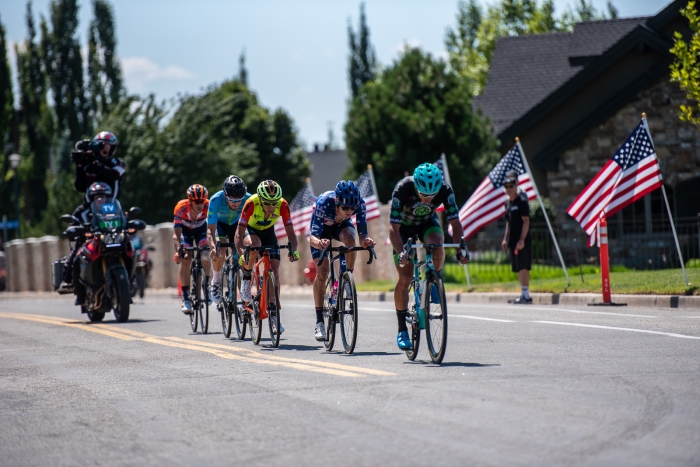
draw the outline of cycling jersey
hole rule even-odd
[[[254,194],[245,202],[238,224],[258,230],[265,230],[271,228],[281,218],[285,226],[293,224],[291,217],[289,206],[286,200],[282,198],[277,203],[275,210],[268,219],[264,219],[264,213],[261,202],[258,195]]]
[[[206,224],[209,205],[209,200],[205,200],[204,203],[203,209],[195,219],[191,219],[190,202],[187,198],[178,202],[174,210],[174,228],[180,228],[192,230],[196,229]]]
[[[336,212],[335,191],[328,191],[320,195],[317,200],[314,213],[311,220],[311,235],[318,238],[322,238],[322,233],[325,226],[332,226],[340,224],[345,221],[336,221]],[[365,202],[360,196],[360,203],[353,212],[356,217],[357,230],[360,235],[367,235],[366,208]]]
[[[245,202],[251,197],[251,193],[246,193],[242,201],[236,210],[231,210],[226,200],[223,190],[218,192],[210,198],[209,211],[207,219],[207,224],[212,225],[219,223],[230,225],[236,225],[240,217]]]
[[[421,200],[418,195],[414,184],[413,177],[409,176],[398,182],[393,192],[392,197],[390,216],[390,223],[395,224],[401,224],[407,226],[415,226],[423,224],[436,217],[436,210],[441,204],[445,204],[446,217],[448,221],[459,218],[459,210],[456,204],[453,190],[447,183],[443,182],[442,186],[437,194],[430,201],[426,203]]]

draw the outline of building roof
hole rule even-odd
[[[573,32],[505,37],[497,41],[484,92],[475,99],[475,105],[482,108],[486,115],[491,116],[497,135],[529,111],[578,73],[592,60],[608,50],[627,34],[649,18],[640,17],[579,23],[575,25]]]
[[[319,151],[307,153],[307,156],[312,165],[311,183],[315,196],[327,191],[335,189],[337,182],[343,179],[343,176],[350,164],[345,150],[337,150],[335,151]]]

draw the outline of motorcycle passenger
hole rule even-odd
[[[411,238],[418,238],[422,243],[444,244],[444,234],[437,217],[436,210],[443,203],[445,207],[446,217],[452,227],[454,241],[461,240],[462,247],[457,251],[457,257],[461,264],[466,264],[468,257],[462,255],[461,250],[466,251],[466,243],[463,237],[463,231],[459,218],[459,211],[452,188],[444,181],[439,167],[429,163],[423,163],[416,168],[413,175],[406,177],[397,183],[392,195],[390,218],[390,229],[389,238],[394,250],[394,261],[398,276],[398,281],[394,290],[394,298],[398,324],[397,346],[403,351],[412,348],[406,322],[408,307],[408,288],[413,275],[413,271],[407,258],[403,251],[404,244]],[[445,256],[444,247],[433,251],[434,268],[438,273],[442,270]],[[438,303],[440,298],[435,295],[431,296],[431,303]]]
[[[353,181],[341,180],[337,185],[334,191],[328,191],[324,193],[317,199],[314,213],[311,222],[311,232],[309,240],[313,260],[317,261],[321,254],[321,250],[329,247],[333,238],[347,246],[356,246],[355,229],[351,217],[355,215],[360,243],[363,248],[375,245],[375,241],[368,236],[366,217],[366,205],[360,194],[359,190]],[[330,270],[330,263],[327,256],[317,269],[317,273],[313,284],[313,289],[316,315],[315,336],[316,340],[321,341],[326,340],[326,334],[323,322],[323,303],[326,284]],[[354,271],[356,253],[347,253],[346,258],[346,266],[348,271]]]
[[[210,200],[207,222],[208,229],[207,238],[210,246],[213,270],[213,276],[210,293],[214,302],[218,304],[222,298],[222,283],[221,273],[228,248],[221,249],[216,255],[216,240],[233,244],[238,223],[244,204],[251,196],[247,191],[247,187],[241,178],[235,175],[230,175],[223,183],[222,190],[216,193]],[[245,230],[244,235],[249,235]]]
[[[288,203],[282,196],[282,189],[274,180],[265,180],[258,185],[256,194],[252,195],[246,202],[239,220],[235,240],[240,253],[247,246],[255,247],[268,246],[278,249],[270,254],[271,266],[273,270],[277,287],[279,287],[279,271],[280,257],[278,241],[274,229],[274,224],[281,219],[293,249],[288,254],[289,261],[293,262],[299,259],[296,236]],[[247,263],[242,264],[241,300],[251,301],[251,283],[252,271],[258,256],[257,252],[251,252]],[[285,329],[280,325],[280,334]]]
[[[190,270],[192,258],[191,252],[181,251],[181,247],[190,247],[194,245],[201,247],[207,244],[207,219],[209,203],[207,188],[199,184],[194,184],[187,189],[187,198],[178,202],[174,210],[173,233],[172,239],[175,251],[174,260],[179,266],[179,272],[182,300],[181,311],[185,314],[192,314],[192,305],[189,292],[190,286]],[[204,283],[206,283],[211,274],[211,268],[208,251],[204,251],[201,257],[206,277]]]
[[[75,150],[71,156],[73,161],[76,165],[74,188],[81,193],[86,193],[84,202],[75,209],[73,215],[80,220],[89,209],[90,202],[87,195],[88,188],[97,182],[103,182],[109,186],[114,198],[118,197],[120,185],[123,181],[126,170],[124,160],[113,157],[118,145],[118,140],[114,134],[108,131],[101,131],[91,140],[82,140],[76,143]],[[58,290],[69,290],[72,285],[73,276],[72,272],[73,268],[69,267],[74,261],[84,239],[78,239],[75,244],[65,263],[64,278]],[[79,300],[76,294],[76,305]]]

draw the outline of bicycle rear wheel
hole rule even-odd
[[[190,286],[190,298],[191,302],[192,312],[189,316],[192,332],[196,333],[198,328],[198,310],[200,305],[199,301],[200,293],[200,287],[198,286],[199,278],[199,271],[196,269],[191,269]]]
[[[240,289],[241,278],[239,270],[237,271],[234,277],[234,284],[235,296],[236,298],[233,304],[233,308],[237,337],[239,340],[243,340],[246,334],[247,326],[249,319],[249,315],[244,308],[242,302],[239,302],[239,297],[238,292]]]
[[[279,331],[280,327],[280,320],[279,299],[276,287],[275,278],[273,273],[269,271],[267,281],[267,288],[266,292],[267,298],[267,303],[268,325],[270,333],[272,347],[279,347],[280,335]]]
[[[250,318],[250,324],[251,338],[254,344],[258,345],[260,342],[262,329],[260,316],[259,303],[255,298],[251,303],[253,312]]]
[[[236,282],[231,280],[235,273],[231,270],[228,264],[221,271],[222,282],[221,284],[222,300],[218,307],[221,314],[222,330],[225,337],[229,338],[231,333],[234,309],[236,301],[235,287],[232,285]]]
[[[354,351],[357,335],[357,322],[358,318],[357,297],[353,274],[348,270],[342,275],[339,287],[338,299],[340,327],[343,344],[346,354],[350,354]]]
[[[424,293],[425,309],[425,329],[427,342],[431,360],[435,363],[440,364],[444,358],[446,347],[448,327],[446,297],[445,299],[444,286],[442,280],[437,274],[431,274],[426,283],[426,289]],[[439,299],[437,303],[431,303],[431,296],[436,293]],[[436,292],[432,291],[436,288]]]
[[[326,338],[324,341],[324,345],[327,351],[331,351],[333,349],[335,338],[336,314],[335,305],[331,304],[332,288],[333,283],[329,277],[326,286],[326,291],[324,299],[324,309],[323,314],[324,322],[323,324],[326,331]]]
[[[203,334],[208,334],[209,310],[209,282],[208,277],[204,275],[204,271],[200,269],[200,278],[202,295],[200,309],[200,329]]]
[[[412,344],[412,348],[405,351],[406,354],[409,360],[414,361],[418,353],[420,342],[420,333],[418,313],[418,307],[415,300],[415,287],[416,285],[415,280],[412,280],[409,286],[408,293],[408,310],[406,320],[408,331]]]

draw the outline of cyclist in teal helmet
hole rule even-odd
[[[458,260],[464,265],[469,258],[461,255],[461,250],[466,251],[466,243],[463,238],[463,231],[459,218],[459,211],[452,188],[443,181],[442,173],[438,167],[429,163],[423,163],[416,168],[413,175],[403,178],[396,186],[392,196],[390,216],[390,229],[389,238],[394,249],[395,264],[398,274],[398,281],[394,291],[394,298],[399,330],[396,343],[403,351],[412,347],[406,324],[406,314],[408,310],[408,289],[413,272],[411,267],[405,267],[409,262],[403,253],[403,246],[411,238],[419,240],[424,243],[437,244],[444,244],[444,234],[437,217],[436,210],[441,204],[445,206],[446,218],[452,226],[454,242],[463,244],[457,253]],[[444,247],[434,250],[433,259],[435,270],[441,272],[444,262]],[[431,302],[438,303],[439,297],[431,297]]]

